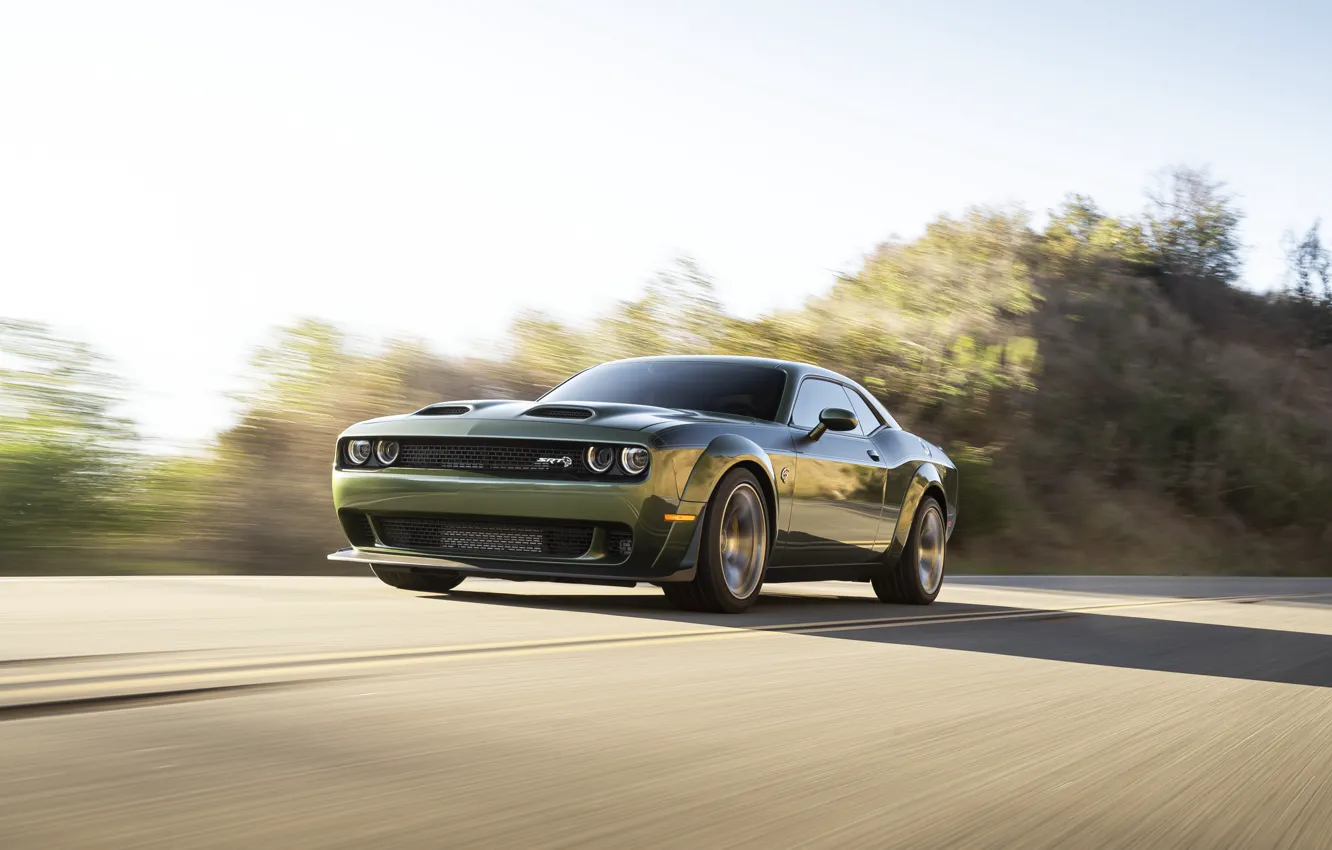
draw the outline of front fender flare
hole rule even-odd
[[[706,503],[723,475],[736,464],[748,461],[758,465],[765,473],[770,493],[776,493],[775,477],[771,460],[766,452],[757,444],[748,438],[732,434],[717,436],[707,446],[695,462],[685,485],[682,500],[686,502]],[[775,528],[777,518],[773,516],[773,523]]]
[[[905,548],[921,500],[929,489],[937,489],[940,493],[944,492],[943,477],[933,463],[922,462],[915,471],[907,487],[887,554],[887,562],[893,564],[897,562]]]
[[[765,451],[750,439],[736,435],[722,435],[712,439],[695,460],[683,487],[679,507],[680,513],[694,513],[698,519],[689,527],[679,523],[672,529],[670,538],[659,559],[677,559],[678,576],[692,579],[698,560],[707,503],[721,478],[736,464],[749,462],[758,466],[765,477],[773,512],[772,537],[774,541],[777,527],[775,518],[776,506],[774,479],[771,461]],[[671,547],[673,541],[678,548]]]

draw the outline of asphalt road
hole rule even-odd
[[[448,597],[398,592],[365,578],[0,579],[0,848],[609,848],[1332,847],[1332,580],[951,578],[938,604],[924,609],[879,605],[857,584],[779,585],[744,617],[688,616],[669,610],[656,592],[469,580]]]

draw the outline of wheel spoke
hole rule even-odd
[[[938,588],[943,576],[944,556],[944,539],[942,518],[937,508],[930,504],[923,516],[917,531],[917,567],[920,584],[926,594],[933,594]]]
[[[761,499],[750,484],[740,484],[729,496],[723,508],[719,549],[723,577],[728,589],[736,598],[743,599],[754,593],[761,577],[767,542],[766,522]]]

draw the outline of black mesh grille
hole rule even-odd
[[[587,419],[593,415],[593,411],[587,408],[546,406],[528,410],[525,415],[535,417],[569,419]]]
[[[417,412],[416,415],[429,416],[453,416],[462,415],[468,412],[470,408],[462,405],[439,405],[425,408]]]
[[[517,521],[464,520],[436,517],[377,517],[376,522],[385,545],[395,548],[444,553],[518,554],[576,557],[585,554],[591,545],[594,528],[589,524],[559,524]]]
[[[375,542],[373,532],[367,515],[356,511],[340,511],[339,518],[349,542],[354,546],[361,546],[366,547],[373,546]]]
[[[461,440],[402,440],[400,444],[400,455],[396,466],[410,468],[555,473],[584,473],[583,447],[579,445],[556,443],[532,444],[516,443],[498,440],[465,441]]]
[[[614,528],[608,533],[606,549],[608,555],[617,558],[628,557],[632,549],[632,532],[626,527]]]

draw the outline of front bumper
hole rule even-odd
[[[660,453],[647,480],[631,483],[516,479],[462,471],[387,469],[370,471],[334,469],[333,476],[334,504],[340,514],[361,513],[373,519],[378,516],[439,516],[529,520],[536,519],[626,524],[633,531],[633,544],[629,556],[564,558],[533,555],[452,553],[445,554],[390,548],[377,536],[373,545],[356,545],[327,556],[332,560],[402,566],[419,570],[434,569],[502,576],[612,582],[655,582],[689,580],[693,576],[704,505],[680,501],[672,461]],[[698,516],[693,522],[667,522],[664,516],[684,513]]]
[[[521,580],[539,580],[572,581],[595,584],[631,584],[642,582],[689,581],[695,576],[695,566],[682,567],[669,575],[643,574],[639,572],[612,569],[596,570],[569,568],[554,568],[548,563],[507,561],[473,558],[462,561],[449,557],[398,554],[387,550],[363,549],[348,547],[327,555],[329,560],[364,564],[407,568],[413,571],[436,571]]]

